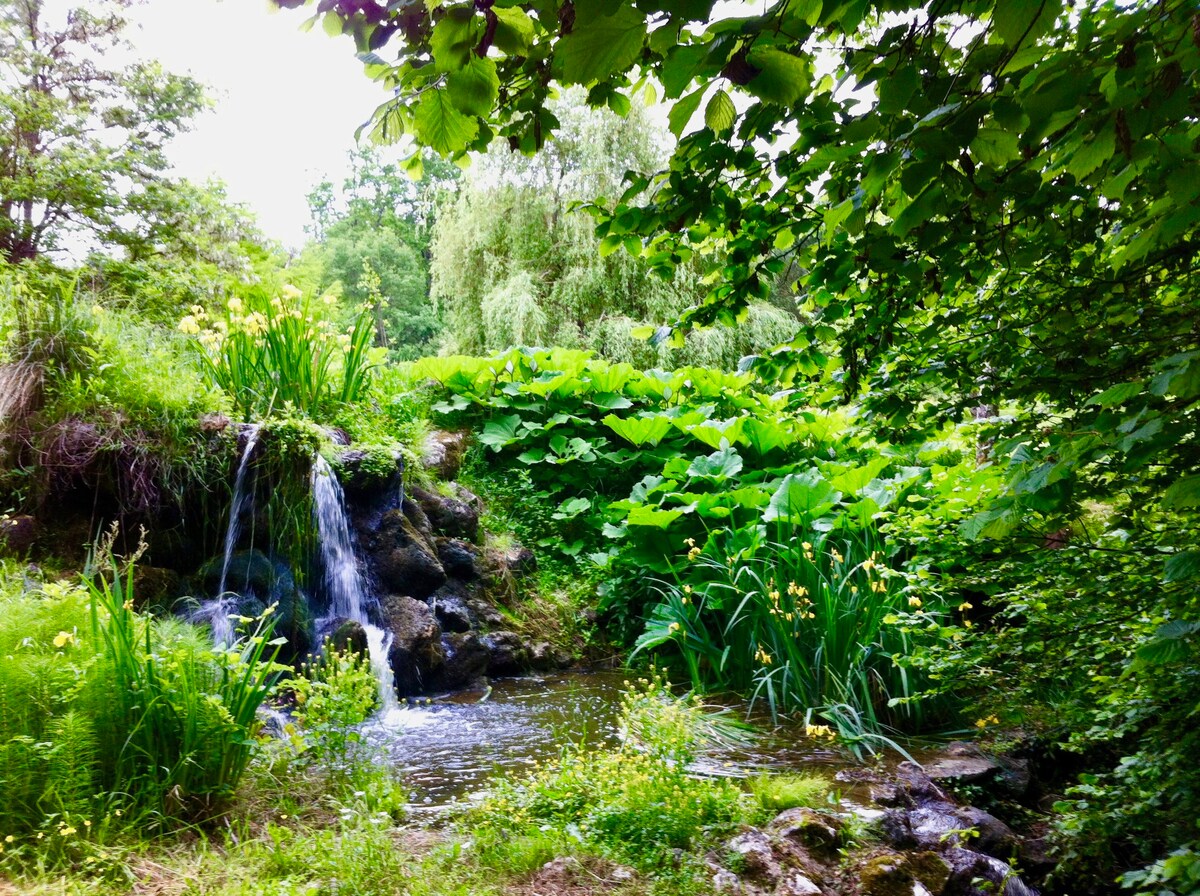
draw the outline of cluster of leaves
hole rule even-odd
[[[304,730],[304,759],[321,767],[329,775],[350,778],[364,760],[356,749],[361,739],[356,727],[366,719],[379,702],[378,685],[368,657],[351,649],[339,650],[327,642],[320,656],[311,656],[302,664],[299,675],[288,683],[296,705],[295,717]]]

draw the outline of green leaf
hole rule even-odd
[[[1200,576],[1200,551],[1188,551],[1173,555],[1165,561],[1164,578],[1168,584],[1193,578]]]
[[[441,71],[452,71],[466,66],[479,39],[479,28],[482,24],[482,20],[476,17],[471,6],[456,6],[447,10],[445,15],[434,27],[430,40],[430,46],[436,68]]]
[[[1200,476],[1191,476],[1175,483],[1165,491],[1162,501],[1163,507],[1169,509],[1200,506]]]
[[[889,115],[904,111],[910,99],[920,84],[921,80],[919,71],[911,65],[907,65],[894,72],[890,73],[879,82],[878,95],[878,111]]]
[[[722,89],[717,91],[710,99],[705,110],[705,124],[715,132],[719,133],[732,128],[737,116],[736,108],[728,93]]]
[[[809,470],[804,473],[786,475],[772,496],[762,518],[767,522],[778,520],[801,523],[808,522],[832,508],[841,499],[841,494],[815,470]]]
[[[464,113],[481,117],[485,117],[490,114],[498,97],[499,89],[499,79],[494,61],[471,54],[469,63],[462,68],[450,73],[447,79],[448,90],[455,107]]]
[[[982,163],[997,168],[1004,168],[1010,162],[1020,158],[1020,152],[1018,135],[998,128],[985,127],[980,129],[970,146],[971,151]]]
[[[1079,180],[1083,180],[1111,159],[1115,150],[1115,132],[1113,128],[1107,128],[1096,135],[1092,140],[1075,151],[1070,157],[1067,167],[1068,172]]]
[[[643,14],[623,3],[610,13],[605,10],[612,5],[594,0],[585,3],[581,0],[575,4],[576,15],[573,30],[561,38],[555,51],[562,64],[563,78],[568,83],[587,84],[627,70],[640,57],[646,36],[646,22]]]
[[[638,447],[655,446],[672,430],[672,424],[668,418],[661,416],[634,417],[622,419],[609,414],[600,421],[606,425],[617,435]]]
[[[1145,388],[1145,384],[1138,382],[1130,382],[1114,385],[1097,395],[1093,396],[1086,401],[1086,405],[1093,406],[1110,407],[1120,405],[1141,394]]]
[[[676,137],[680,137],[698,108],[706,88],[702,87],[683,97],[674,103],[668,115],[669,129]]]
[[[494,41],[495,46],[506,54],[513,55],[527,55],[532,48],[534,36],[534,25],[532,19],[521,8],[504,8],[493,5],[492,12],[497,16],[497,24]]]
[[[1002,40],[1011,47],[1022,43],[1029,44],[1046,32],[1053,26],[1056,17],[1061,8],[1061,0],[998,0],[992,17],[996,31]]]
[[[717,451],[706,457],[698,457],[690,465],[687,472],[688,476],[711,479],[722,482],[740,473],[743,467],[743,460],[736,450],[730,447]]]
[[[522,421],[520,415],[511,415],[492,420],[486,425],[480,437],[480,442],[496,451],[519,440],[518,429]]]
[[[644,505],[640,505],[633,508],[628,515],[625,522],[629,525],[643,526],[664,529],[679,517],[683,515],[683,510],[664,510]]]
[[[419,103],[414,116],[417,134],[420,141],[441,154],[446,155],[463,150],[478,132],[478,122],[473,118],[465,115],[456,109],[446,90],[436,89],[425,93]]]
[[[787,106],[793,105],[805,96],[811,86],[811,65],[806,59],[772,48],[756,49],[748,54],[747,61],[760,71],[745,88],[751,93],[766,102]]]

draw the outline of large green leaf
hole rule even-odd
[[[480,436],[480,442],[497,451],[520,440],[519,432],[522,421],[520,415],[510,415],[494,419],[486,424]]]
[[[746,87],[751,93],[766,102],[790,106],[801,100],[811,87],[811,64],[808,60],[777,49],[763,48],[752,50],[748,55],[747,61],[759,71]]]
[[[598,0],[579,0],[575,4],[575,19],[572,31],[560,39],[555,56],[561,61],[564,80],[569,83],[588,84],[626,70],[640,57],[646,37],[646,23],[644,15],[626,4],[616,5]]]
[[[1187,551],[1173,555],[1166,560],[1164,572],[1165,581],[1171,583],[1200,577],[1200,551]]]
[[[446,10],[446,14],[435,25],[430,40],[430,45],[436,67],[442,71],[453,71],[466,65],[471,57],[472,51],[479,41],[483,20],[475,15],[473,8],[469,6],[455,6]]]
[[[471,54],[470,60],[465,66],[450,73],[447,79],[447,84],[450,96],[456,108],[466,114],[484,117],[491,112],[499,91],[499,79],[494,61]]]
[[[512,55],[527,55],[532,48],[534,36],[534,25],[532,19],[521,8],[505,8],[493,5],[492,12],[497,16],[497,24],[494,41],[496,46],[505,53]]]
[[[723,90],[718,90],[711,97],[705,109],[705,124],[715,132],[721,132],[732,129],[737,116],[737,112],[733,102],[728,93]]]
[[[619,418],[614,415],[609,415],[600,420],[620,437],[639,447],[658,445],[672,428],[671,420],[662,416],[650,416],[626,418]]]
[[[700,477],[722,482],[740,473],[743,467],[743,460],[736,450],[730,447],[717,451],[706,457],[698,457],[691,464],[686,473],[691,477]]]
[[[477,120],[464,114],[455,108],[447,90],[433,89],[423,94],[413,117],[420,140],[438,152],[446,155],[463,150],[478,132]]]
[[[770,522],[778,520],[797,523],[809,522],[833,508],[841,498],[841,494],[814,468],[803,473],[787,475],[773,494],[763,515],[764,521]]]

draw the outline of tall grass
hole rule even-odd
[[[372,365],[368,356],[374,332],[370,308],[363,308],[347,332],[337,333],[332,322],[321,317],[320,309],[292,289],[277,297],[254,294],[229,300],[219,316],[212,318],[198,305],[181,321],[180,329],[196,337],[212,380],[231,397],[236,409],[244,418],[265,417],[289,407],[316,420],[337,405],[356,401],[367,389]]]
[[[917,689],[910,670],[895,658],[909,654],[912,644],[900,616],[921,611],[919,600],[906,596],[903,577],[886,566],[880,544],[868,533],[812,533],[789,540],[764,540],[720,558],[694,550],[675,582],[661,584],[661,597],[636,650],[674,648],[683,659],[694,688],[733,688],[764,703],[773,715],[800,711],[848,725],[852,719],[862,731],[878,733],[890,727],[917,728],[922,724],[920,703],[891,701],[912,696]]]

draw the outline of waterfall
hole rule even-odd
[[[312,467],[312,489],[324,577],[330,600],[330,616],[347,618],[360,624],[367,634],[370,662],[379,684],[381,712],[385,714],[398,707],[393,676],[388,657],[392,634],[371,623],[366,616],[366,593],[355,554],[351,530],[345,507],[344,493],[330,465],[318,454]]]
[[[241,519],[253,503],[253,490],[246,487],[247,474],[251,458],[257,444],[260,433],[260,424],[249,424],[247,428],[248,435],[236,474],[229,522],[225,538],[223,560],[218,590],[218,599],[223,598],[226,592],[226,585],[229,566],[241,531]]]
[[[217,593],[212,599],[205,601],[187,617],[190,622],[209,625],[215,644],[226,647],[234,642],[235,632],[230,616],[237,608],[237,595],[227,592],[227,578],[232,556],[241,533],[241,519],[253,506],[253,489],[247,487],[247,477],[251,459],[260,435],[260,424],[248,424],[246,444],[241,455],[236,475],[228,525],[225,538],[222,566]]]

